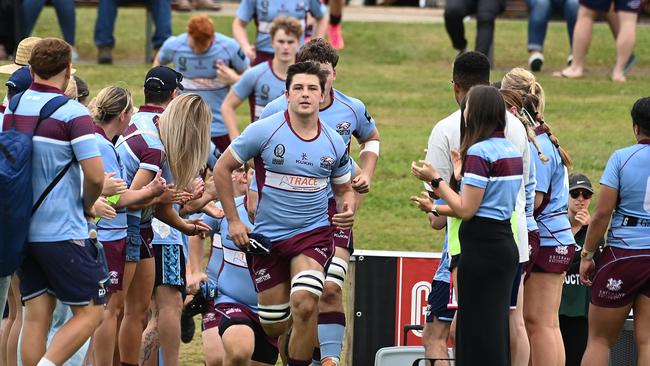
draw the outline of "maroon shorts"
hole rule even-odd
[[[153,247],[152,242],[154,234],[152,228],[148,226],[148,228],[140,228],[141,239],[142,238],[140,250],[140,260],[144,259],[153,258],[154,256]]]
[[[251,65],[251,67],[262,63],[267,62],[273,59],[274,55],[274,53],[269,53],[260,51],[256,51],[256,56]]]
[[[231,142],[229,135],[224,135],[220,136],[215,136],[211,137],[211,140],[218,149],[220,153],[224,153],[230,144]]]
[[[122,290],[123,283],[123,279],[126,257],[127,240],[126,238],[114,241],[103,241],[102,243],[106,257],[109,270],[109,279],[107,289],[108,293],[115,293]]]
[[[530,274],[533,270],[534,264],[538,256],[540,247],[540,238],[538,229],[533,231],[529,231],[528,234],[529,256],[529,260],[525,263],[524,267],[525,279],[527,279]]]
[[[320,264],[324,268],[326,268],[334,254],[334,246],[331,237],[331,226],[326,226],[309,231],[281,241],[274,242],[269,256],[259,256],[247,255],[247,261],[249,265],[249,270],[257,291],[262,292],[282,283],[287,282],[291,279],[290,268],[291,259],[301,254],[310,257]]]
[[[632,302],[639,294],[650,298],[650,249],[642,249],[634,250],[607,246],[603,251],[598,261],[591,292],[591,303],[597,306],[612,308],[622,307]]]
[[[221,314],[216,310],[216,306],[213,300],[209,300],[206,307],[206,311],[202,313],[202,332],[213,328],[218,327],[221,320]]]
[[[332,226],[332,239],[335,247],[339,247],[348,250],[351,255],[354,251],[353,242],[353,234],[352,229],[348,229],[344,230]],[[336,212],[336,203],[334,199],[329,199],[328,204],[328,212],[330,223],[331,223],[332,218]]]

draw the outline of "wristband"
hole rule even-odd
[[[440,215],[437,210],[437,206],[439,205],[434,204],[430,212],[431,213],[435,216],[438,217],[440,217]]]
[[[586,250],[583,246],[583,248],[580,254],[581,259],[592,260],[594,256],[595,252],[596,251],[590,251]]]

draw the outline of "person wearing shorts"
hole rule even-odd
[[[647,325],[650,321],[650,215],[647,202],[650,171],[647,163],[650,156],[650,96],[636,100],[631,112],[634,133],[637,144],[615,151],[611,156],[602,175],[598,203],[581,252],[580,279],[586,285],[591,287],[591,303],[589,307],[589,333],[587,346],[582,361],[582,365],[608,365],[611,348],[615,343],[623,323],[632,309],[634,313],[635,335],[639,366],[650,363],[650,333]],[[596,265],[593,258],[601,239],[607,231],[607,243]]]
[[[617,0],[580,0],[577,19],[573,34],[573,45],[572,49],[573,59],[570,65],[561,71],[553,75],[573,79],[584,77],[585,61],[587,52],[591,42],[593,25],[599,14],[608,14],[613,7],[618,19],[618,30],[615,35],[616,43],[616,63],[611,75],[612,82],[625,82],[630,59],[633,53],[636,37],[636,24],[641,8],[641,1]]]
[[[3,130],[15,119],[22,121],[14,126],[19,131],[34,134],[32,180],[35,202],[58,174],[70,164],[59,183],[55,185],[32,216],[25,259],[18,272],[22,297],[25,307],[21,348],[23,363],[47,365],[64,364],[90,336],[101,321],[102,306],[105,302],[107,274],[102,258],[104,251],[89,240],[87,217],[91,216],[93,205],[101,193],[104,179],[101,156],[94,135],[94,126],[86,108],[75,100],[69,100],[44,121],[33,131],[41,109],[47,101],[63,94],[71,77],[71,46],[59,39],[47,38],[37,42],[29,59],[34,82],[13,109],[10,105],[5,112]],[[50,347],[46,351],[45,336],[48,331],[56,299],[72,307],[73,316],[58,333]]]
[[[269,1],[263,0],[245,0],[240,2],[232,27],[233,38],[239,43],[245,55],[252,59],[252,66],[271,60],[274,54],[270,33],[271,24],[277,16],[288,16],[298,19],[304,32],[307,22],[307,15],[310,14],[317,19],[317,23],[314,38],[324,38],[327,25],[326,8],[319,0],[283,0]],[[255,23],[257,31],[255,45],[250,44],[246,28],[251,21]],[[299,40],[301,45],[305,42],[302,35]]]
[[[215,32],[212,20],[206,15],[195,15],[188,20],[187,32],[167,39],[163,44],[154,62],[154,66],[172,64],[182,75],[183,92],[199,94],[211,107],[213,116],[211,132],[212,141],[217,147],[221,153],[229,146],[230,140],[221,112],[221,106],[229,91],[230,86],[239,80],[240,76],[249,66],[249,60],[236,41],[225,35]]]
[[[237,365],[248,364],[252,360],[255,365],[275,365],[278,356],[277,339],[267,336],[260,323],[258,315],[257,294],[249,272],[246,255],[228,237],[228,223],[224,216],[218,219],[204,214],[203,219],[213,230],[218,243],[214,243],[205,273],[211,284],[218,285],[218,297],[209,303],[203,315],[203,329],[202,337],[207,365]],[[250,222],[244,201],[248,185],[248,175],[244,165],[232,172],[232,185],[239,218],[253,231],[254,225]],[[191,250],[192,262],[201,260],[203,245],[198,245],[196,250]],[[191,290],[197,288],[199,284],[194,281],[188,282],[188,286]],[[203,277],[195,275],[201,268],[194,269],[191,278],[197,279]]]
[[[222,188],[221,200],[229,225],[229,235],[241,249],[249,246],[246,226],[239,220],[230,184],[231,172],[250,159],[254,159],[259,198],[255,216],[256,232],[269,238],[273,243],[270,256],[249,256],[248,264],[258,292],[258,305],[260,321],[267,334],[276,337],[282,335],[287,329],[289,319],[293,319],[293,333],[301,336],[288,339],[288,364],[292,366],[310,365],[317,332],[316,326],[318,301],[323,291],[326,269],[332,259],[334,248],[328,211],[328,189],[332,186],[338,213],[332,217],[332,223],[341,229],[350,229],[354,220],[355,199],[350,180],[350,164],[346,144],[337,132],[318,120],[319,101],[324,95],[326,75],[317,63],[299,62],[289,67],[286,83],[289,105],[287,110],[249,125],[222,156],[215,170],[215,183]]]
[[[271,40],[275,53],[272,60],[256,65],[245,72],[239,80],[235,83],[222,105],[221,110],[225,124],[231,140],[239,135],[236,116],[236,109],[244,100],[248,99],[250,106],[250,123],[259,119],[263,109],[268,103],[283,95],[285,88],[285,78],[288,67],[295,62],[296,55],[299,45],[299,40],[303,32],[300,22],[296,19],[284,16],[279,16],[273,22],[270,29]]]
[[[297,62],[314,62],[320,64],[321,69],[328,74],[325,90],[325,98],[319,105],[319,118],[324,124],[337,131],[349,149],[353,135],[361,147],[360,158],[360,168],[351,160],[352,186],[357,193],[357,207],[362,202],[364,194],[369,192],[379,154],[380,136],[375,122],[362,101],[346,95],[333,87],[333,83],[336,79],[336,69],[339,59],[337,51],[323,39],[314,39],[306,44],[297,56]],[[332,236],[336,248],[332,264],[328,269],[323,295],[319,303],[319,323],[320,359],[314,359],[315,363],[323,362],[323,366],[329,366],[340,361],[346,324],[343,306],[342,288],[348,269],[349,258],[353,251],[353,230],[343,230],[332,227]],[[263,118],[287,109],[287,96],[281,96],[267,105],[262,112]],[[328,192],[330,219],[337,213],[337,206],[331,188]]]
[[[109,274],[108,291],[109,297],[101,326],[95,331],[93,344],[94,360],[95,365],[112,365],[119,317],[124,307],[125,294],[131,284],[136,267],[132,261],[130,267],[126,267],[127,244],[127,219],[126,206],[146,204],[162,194],[166,188],[165,181],[159,177],[141,189],[135,190],[127,189],[124,166],[112,142],[114,138],[123,132],[131,121],[133,108],[130,91],[120,87],[106,87],[99,92],[91,108],[91,112],[95,125],[95,135],[102,157],[106,177],[102,197],[95,203],[97,238],[102,244],[106,253]]]

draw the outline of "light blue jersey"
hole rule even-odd
[[[119,139],[116,145],[116,149],[125,168],[125,181],[130,187],[134,177],[139,169],[150,171],[156,174],[162,167],[163,162],[166,158],[163,145],[159,137],[157,123],[159,116],[164,110],[161,106],[143,105],[131,118],[130,124]],[[147,228],[151,226],[152,210],[144,210],[144,215],[142,214],[143,210],[137,210],[127,209],[127,215],[135,217],[141,220],[140,227]]]
[[[102,158],[105,173],[114,173],[113,178],[126,180],[125,171],[115,147],[105,134],[105,131],[96,125],[96,131],[95,135]],[[127,219],[126,208],[115,208],[117,215],[115,218],[111,219],[100,218],[97,224],[98,241],[102,242],[109,241],[114,241],[126,238],[127,234]]]
[[[305,232],[330,225],[328,218],[328,200],[327,193],[330,182],[342,184],[350,180],[349,156],[344,141],[336,131],[319,122],[319,133],[311,140],[304,140],[293,131],[287,111],[256,122],[248,126],[243,132],[229,147],[235,159],[242,164],[251,159],[255,159],[255,170],[259,197],[256,212],[256,231],[274,241],[284,240]]]
[[[537,142],[543,154],[549,159],[546,163],[542,162],[539,156],[535,154],[531,159],[535,161],[536,177],[536,184],[535,191],[544,193],[544,198],[541,205],[535,211],[535,216],[539,229],[541,246],[571,245],[576,243],[572,233],[567,211],[568,207],[568,176],[566,167],[563,163],[558,149],[554,145],[546,133],[539,126],[536,130],[537,136]]]
[[[153,245],[179,245],[183,246],[183,234],[178,230],[157,219],[153,219],[151,225],[154,235],[152,242]],[[171,173],[167,160],[163,161],[162,173],[162,177],[166,180],[167,184],[174,184],[175,181]],[[172,205],[176,211],[180,211],[180,206],[177,204]]]
[[[450,283],[450,278],[449,263],[450,257],[448,251],[448,237],[447,233],[445,233],[442,250],[441,258],[433,279],[436,281],[440,281]],[[443,199],[439,199],[434,202],[438,205],[445,205],[446,203]]]
[[[331,92],[332,102],[329,106],[319,111],[319,119],[329,127],[337,131],[344,141],[349,152],[352,135],[362,141],[368,138],[372,134],[376,127],[375,121],[368,112],[363,102],[358,99],[348,96],[337,90],[332,88]],[[283,95],[270,103],[265,107],[260,118],[264,118],[287,109],[288,103],[285,95]],[[332,199],[333,193],[330,188],[328,192],[328,197]],[[352,168],[352,160],[351,158],[351,170]]]
[[[650,165],[650,140],[641,140],[637,144],[615,151],[609,159],[600,182],[602,185],[618,190],[618,200],[611,221],[607,237],[607,245],[625,249],[650,249]]]
[[[215,33],[214,41],[208,50],[202,54],[195,54],[189,45],[187,32],[177,36],[168,38],[162,46],[159,52],[159,57],[161,64],[174,64],[176,70],[183,75],[182,84],[184,88],[183,92],[199,94],[211,107],[213,114],[213,120],[211,130],[211,137],[228,135],[221,113],[221,106],[227,94],[229,89],[227,84],[217,79],[217,64],[222,63],[240,73],[244,72],[249,67],[249,61],[235,40],[220,33]]]
[[[535,196],[536,176],[535,161],[532,157],[529,162],[529,175],[528,182],[525,186],[526,202],[526,218],[527,228],[529,232],[538,230],[538,226],[536,221],[534,217],[534,206]],[[532,142],[529,141],[530,151],[537,151],[536,148]]]
[[[518,193],[522,184],[523,164],[521,154],[511,142],[506,139],[503,132],[495,132],[491,137],[473,145],[468,149],[464,164],[464,173],[461,190],[467,185],[477,187],[485,190],[483,199],[475,215],[480,217],[491,218],[497,220],[510,220],[514,211]]]
[[[251,98],[255,106],[251,105],[251,117],[253,122],[259,119],[263,109],[270,102],[283,95],[285,88],[285,80],[278,77],[272,70],[272,60],[257,65],[246,71],[242,76],[238,82],[233,85],[233,91],[242,101]]]
[[[83,213],[81,168],[77,162],[101,156],[95,137],[95,128],[86,107],[74,100],[70,100],[41,123],[33,138],[32,169],[33,203],[37,200],[46,188],[68,163],[74,162],[61,180],[51,191],[31,218],[28,242],[49,242],[88,239],[88,227]],[[32,134],[41,109],[49,100],[64,93],[60,89],[34,82],[23,95],[15,111],[7,107],[4,117],[3,131],[8,129],[8,123],[12,120],[17,131]]]
[[[218,290],[217,304],[226,303],[237,303],[245,305],[257,312],[257,294],[247,265],[246,254],[239,249],[228,237],[228,224],[225,218],[217,219],[205,214],[202,217],[205,223],[209,225],[218,236],[214,240],[219,239],[219,244],[214,245],[206,272],[207,276],[212,282],[217,284]],[[249,219],[244,202],[245,196],[235,197],[235,202],[239,216],[243,223],[253,231],[254,226]],[[216,206],[221,208],[220,203]]]
[[[256,43],[255,46],[257,51],[273,54],[274,50],[271,43],[271,39],[270,30],[272,21],[279,16],[289,16],[298,19],[301,23],[303,31],[306,27],[307,13],[311,13],[315,18],[319,19],[325,15],[327,10],[320,0],[242,0],[236,14],[238,18],[247,24],[254,19],[257,29]],[[301,36],[300,41],[301,46],[304,42],[304,36]]]

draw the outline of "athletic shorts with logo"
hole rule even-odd
[[[291,259],[301,254],[309,257],[313,259],[325,269],[329,264],[334,252],[334,246],[332,241],[331,226],[324,226],[295,236],[281,241],[274,242],[270,254],[266,256],[261,256],[247,255],[247,262],[249,265],[249,270],[257,291],[261,292],[271,288],[279,284],[290,281],[291,277],[290,270],[290,265]]]
[[[106,304],[106,285],[108,278],[104,254],[95,246],[90,239],[53,242],[28,243],[26,250],[26,257],[18,273],[21,282],[20,288],[24,302],[41,295],[46,292],[54,296],[66,305],[86,305],[92,303],[99,305]]]
[[[353,240],[353,234],[352,229],[339,229],[332,225],[332,237],[335,247],[339,247],[348,250],[351,255],[354,251]],[[333,199],[328,199],[328,215],[331,224],[333,216],[336,214],[336,201]]]
[[[612,308],[627,306],[639,295],[650,297],[650,249],[640,249],[636,250],[607,246],[603,251],[597,265],[596,272],[592,281],[591,302],[596,306]]]
[[[535,238],[534,234],[530,234],[536,232],[529,232],[530,257],[526,269],[527,275],[532,272],[555,273],[563,273],[567,271],[573,259],[576,248],[575,244],[568,245],[546,246],[540,246],[541,239],[538,232],[537,235],[539,237]]]
[[[170,244],[158,244],[153,246],[154,250],[155,266],[155,280],[154,287],[165,285],[177,288],[184,298],[186,287],[186,277],[185,258],[182,245]]]
[[[450,289],[450,284],[442,281],[433,280],[431,286],[431,291],[428,297],[428,304],[425,311],[426,319],[426,323],[432,323],[436,319],[446,322],[452,322],[455,313],[455,309],[449,309],[448,304]]]
[[[109,279],[107,285],[107,289],[109,293],[115,293],[122,290],[127,247],[127,238],[113,241],[103,241],[102,243],[106,256],[108,268]]]

